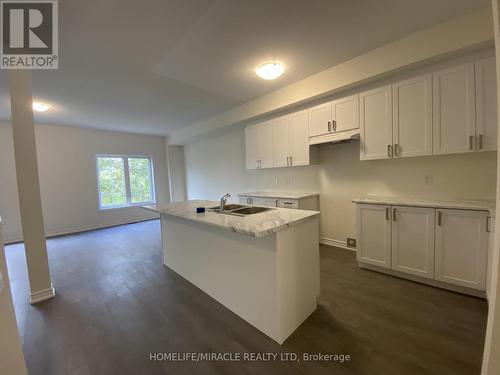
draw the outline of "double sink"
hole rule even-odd
[[[219,206],[208,208],[206,209],[213,212],[226,214],[238,216],[245,216],[267,211],[272,210],[275,208],[268,207],[254,206],[250,206],[235,204],[228,204],[224,206],[224,210],[221,210]]]

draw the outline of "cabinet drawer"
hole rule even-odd
[[[277,201],[277,206],[283,208],[293,208],[298,209],[299,207],[299,205],[298,200],[287,200],[281,199]]]

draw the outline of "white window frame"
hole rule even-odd
[[[96,154],[95,160],[96,172],[96,186],[98,206],[98,211],[107,211],[115,209],[134,207],[150,204],[154,204],[156,201],[155,184],[153,160],[152,156],[148,155],[135,155],[113,154]],[[103,207],[101,202],[100,181],[100,177],[98,159],[100,158],[120,158],[123,160],[126,197],[126,203],[121,205],[116,205]],[[152,200],[147,202],[131,203],[131,197],[130,184],[128,160],[130,158],[135,158],[148,159],[150,168],[150,181]]]

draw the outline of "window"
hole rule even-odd
[[[139,156],[129,156],[97,155],[97,172],[99,203],[100,209],[105,209],[137,205],[143,204],[154,203],[154,192],[152,166],[151,158]]]

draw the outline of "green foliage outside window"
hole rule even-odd
[[[132,204],[149,203],[154,201],[153,195],[151,163],[149,158],[131,157],[127,158],[123,157],[109,157],[99,156],[97,159],[99,192],[101,208],[107,208],[123,206]],[[128,181],[126,175],[128,171]]]

